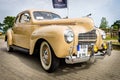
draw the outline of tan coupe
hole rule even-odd
[[[15,21],[13,28],[9,29],[6,34],[5,41],[7,41],[7,50],[10,51],[11,51],[16,48],[20,48],[26,50],[28,50],[30,55],[34,54],[35,53],[39,54],[41,64],[44,70],[48,72],[53,72],[59,65],[61,57],[62,59],[64,58],[66,63],[70,64],[84,62],[89,62],[93,63],[95,59],[102,56],[103,58],[105,54],[106,54],[110,55],[111,53],[112,45],[111,47],[111,42],[105,42],[102,40],[106,38],[105,32],[95,27],[93,20],[91,18],[87,17],[72,19],[60,19],[62,18],[58,15],[54,13],[45,11],[33,10],[27,10],[18,14]]]

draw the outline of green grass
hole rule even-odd
[[[113,49],[116,50],[120,50],[120,43],[118,41],[118,36],[115,36],[111,38],[110,36],[107,36],[105,40],[106,41],[112,41]]]
[[[116,37],[112,38],[106,38],[105,41],[112,41],[112,44],[116,45],[120,45],[119,41],[118,43],[118,38],[114,38]]]
[[[107,35],[105,40],[118,40],[118,36],[113,36],[112,39],[110,35]]]
[[[116,37],[111,37],[113,38],[108,37],[107,36],[105,40],[118,40],[118,38]]]
[[[116,45],[120,45],[120,43],[118,42],[112,42],[112,44]]]
[[[105,41],[112,41],[112,44],[115,45],[119,45],[120,47],[120,43],[118,41],[118,36],[113,36],[112,39],[110,35],[107,35]]]

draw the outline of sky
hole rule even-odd
[[[57,9],[53,8],[52,4],[52,0],[0,0],[0,22],[2,23],[4,19],[4,17],[9,16],[16,16],[18,13],[28,9],[38,9],[43,10],[50,11],[54,12],[58,14],[62,17],[66,17],[68,14],[69,18],[79,18],[87,15],[91,13],[91,18],[93,18],[94,22],[97,27],[99,27],[99,26],[101,22],[102,17],[106,17],[109,26],[113,24],[116,20],[120,20],[120,0],[68,0],[68,9],[66,8],[61,9]]]

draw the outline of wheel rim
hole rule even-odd
[[[47,70],[50,68],[51,64],[51,51],[49,45],[45,42],[44,41],[41,45],[40,51],[40,55],[41,63],[44,69]]]

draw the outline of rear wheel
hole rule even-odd
[[[52,49],[46,41],[44,41],[41,43],[40,50],[40,58],[41,64],[44,70],[48,72],[52,72],[56,70],[58,68],[59,64],[59,60],[55,55]]]
[[[8,52],[12,52],[13,50],[13,48],[9,45],[8,40],[7,38],[7,50]]]

